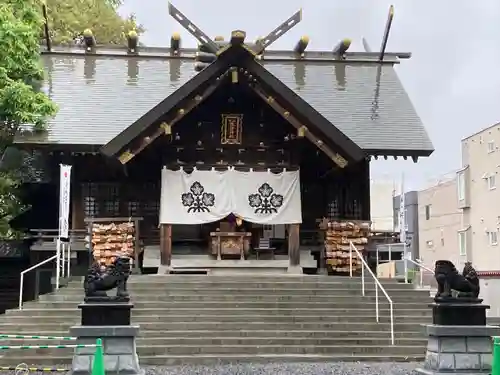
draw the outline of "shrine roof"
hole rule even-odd
[[[44,84],[44,91],[59,105],[59,111],[55,118],[50,120],[48,130],[37,134],[27,132],[17,139],[17,143],[100,146],[107,143],[196,75],[194,55],[196,50],[182,50],[179,56],[171,56],[167,49],[147,48],[137,56],[131,56],[119,49],[98,48],[96,54],[86,54],[82,49],[60,48],[42,56],[47,78]],[[400,58],[406,58],[410,55],[388,53],[383,63],[378,62],[378,53],[347,53],[345,61],[336,60],[331,57],[331,52],[308,52],[303,59],[298,59],[289,51],[266,51],[265,59],[260,62],[266,69],[308,103],[318,112],[368,154],[403,156],[429,156],[433,151],[433,146],[424,127],[394,69]]]

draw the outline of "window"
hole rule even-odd
[[[489,141],[487,144],[488,153],[491,153],[495,151],[495,145],[494,141]]]
[[[488,189],[491,190],[495,189],[496,187],[495,175],[493,174],[491,175],[489,175],[487,179],[488,183]]]
[[[467,234],[466,231],[462,231],[458,233],[459,239],[459,252],[460,256],[465,256],[467,252],[467,248],[466,237]]]
[[[430,220],[431,214],[431,205],[425,205],[425,218],[426,220]]]
[[[458,199],[460,200],[464,200],[465,198],[465,178],[464,171],[462,171],[458,173],[457,179]]]
[[[488,236],[490,246],[491,245],[497,245],[498,243],[498,232],[496,231],[490,231],[489,233],[488,231]]]

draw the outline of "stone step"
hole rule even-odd
[[[227,281],[255,281],[257,277],[259,281],[285,281],[292,280],[295,282],[312,282],[317,281],[349,283],[361,283],[363,280],[361,276],[357,276],[349,277],[343,276],[292,274],[265,274],[251,275],[247,274],[237,275],[195,275],[156,274],[152,275],[130,275],[129,282],[147,283],[153,280],[158,280],[164,282],[169,282],[179,280],[183,282]],[[406,284],[394,278],[379,278],[379,281],[382,285],[389,284],[413,285],[411,284]],[[72,276],[71,283],[83,283],[85,277]],[[371,276],[367,275],[364,280],[366,282],[374,282]]]
[[[298,354],[312,355],[317,354],[380,354],[389,353],[392,355],[409,355],[421,353],[425,354],[425,346],[403,345],[361,345],[289,345],[285,346],[281,345],[213,345],[209,342],[204,345],[159,345],[137,346],[137,353],[140,359],[142,356],[165,355],[185,355],[214,354],[224,355],[227,354],[247,354],[251,355],[260,354],[285,354],[289,355]],[[76,349],[68,348],[60,348],[54,349],[51,348],[47,349],[9,349],[7,356],[17,356],[27,352],[31,355],[39,356],[69,356],[73,354]]]
[[[300,308],[339,310],[364,309],[370,309],[375,312],[375,302],[355,299],[354,301],[343,302],[320,299],[317,301],[297,301],[293,299],[286,301],[276,301],[276,298],[271,300],[247,301],[230,301],[226,300],[218,301],[210,300],[184,301],[151,301],[141,302],[133,301],[134,307],[133,312],[146,308],[169,309],[177,309],[222,308],[220,309],[235,308],[256,309],[267,308],[284,309],[291,308],[302,309]],[[40,302],[28,302],[23,305],[23,310],[34,309],[61,309],[76,308],[77,304],[81,303],[81,300],[72,302],[66,301]],[[425,303],[417,302],[402,302],[393,304],[394,311],[411,310],[430,310]],[[379,303],[380,309],[389,309],[388,301],[379,299]],[[8,310],[8,314],[16,310]]]
[[[366,323],[375,321],[375,313],[364,315],[353,316],[345,315],[338,316],[328,315],[280,315],[265,313],[263,312],[257,315],[245,315],[244,312],[240,315],[233,315],[226,311],[226,315],[191,315],[183,314],[179,315],[169,314],[136,316],[132,315],[132,324],[160,322],[175,322],[186,323],[193,322],[202,323],[206,322],[213,323],[220,323],[237,322],[244,326],[247,322],[264,323],[270,322],[295,323],[347,323],[351,322]],[[72,321],[79,321],[81,312],[74,310],[65,314],[61,313],[57,315],[48,315],[40,316],[36,318],[38,324]],[[410,322],[417,324],[430,323],[432,319],[431,316],[411,316],[397,315],[393,317],[395,323],[404,322]],[[2,319],[2,323],[5,322],[21,324],[25,322],[33,321],[33,317],[26,315],[9,315],[6,319]],[[380,315],[380,323],[389,322],[389,315]]]
[[[235,338],[233,337],[244,338],[248,337],[261,338],[283,338],[292,337],[328,339],[332,338],[336,339],[340,338],[355,339],[368,337],[376,339],[388,339],[390,336],[390,332],[380,331],[358,331],[336,330],[280,330],[276,329],[264,330],[177,330],[170,331],[154,330],[148,330],[140,329],[138,339],[179,337],[188,338],[205,338],[209,339],[215,337],[223,338],[228,337]],[[33,330],[23,330],[22,335],[31,336],[56,336],[63,337],[68,335],[68,331],[42,331],[35,329],[37,328],[32,326]],[[422,329],[419,331],[394,331],[395,338],[402,339],[423,339]],[[15,342],[20,343],[32,343],[47,342],[44,340],[2,339],[0,343],[7,346],[6,342],[10,342],[10,345],[16,345]],[[63,340],[48,340],[48,342],[68,342]],[[19,332],[12,333],[8,332],[6,334],[19,334]]]
[[[250,294],[228,294],[208,295],[198,294],[194,293],[173,293],[169,295],[131,293],[130,299],[134,302],[151,302],[180,301],[227,302],[231,301],[246,302],[260,301],[267,302],[272,301],[279,302],[295,301],[308,302],[337,302],[343,304],[350,302],[375,302],[376,298],[374,293],[369,293],[365,296],[339,295],[334,294],[326,295],[303,294],[295,295],[280,295],[278,292],[272,295]],[[83,302],[83,295],[44,294],[38,298],[41,302],[59,301],[68,301],[77,304]],[[429,296],[418,296],[410,294],[406,296],[389,296],[394,303],[421,303],[426,306],[433,301]],[[382,293],[378,298],[380,302],[388,301]]]
[[[233,282],[229,281],[225,282],[218,281],[204,282],[183,282],[179,280],[172,282],[170,281],[160,282],[153,280],[147,283],[143,282],[139,283],[128,282],[129,290],[142,290],[146,289],[153,290],[162,289],[160,290],[181,289],[229,289],[248,288],[279,289],[342,289],[357,290],[361,291],[361,283],[329,282],[306,282],[286,281],[270,282],[254,281],[241,281]],[[410,291],[414,290],[410,285],[398,284],[388,284],[383,287],[388,292],[393,290],[400,291]],[[83,287],[83,283],[72,283],[60,290],[81,290]],[[375,289],[375,283],[365,283],[365,289]]]
[[[185,286],[181,286],[174,288],[165,287],[155,289],[144,285],[144,287],[129,287],[129,293],[133,296],[140,295],[166,297],[176,295],[203,294],[204,296],[219,295],[274,295],[278,296],[289,295],[297,296],[304,295],[327,296],[361,296],[361,290],[353,288],[349,289],[343,288],[304,289],[289,287],[291,288],[268,288],[236,287],[231,288],[227,287],[213,288],[190,288]],[[413,298],[417,297],[430,299],[429,294],[424,291],[411,291],[399,289],[386,291],[391,298],[396,297]],[[79,288],[69,289],[65,288],[60,290],[57,294],[67,296],[74,295],[83,296],[83,289]],[[375,295],[375,289],[366,289],[366,295]],[[383,294],[379,289],[379,295],[383,298]]]
[[[247,337],[219,337],[216,332],[211,332],[216,336],[208,337],[186,337],[182,334],[174,335],[171,334],[164,337],[141,337],[137,339],[137,347],[157,346],[162,345],[166,346],[185,345],[199,346],[212,345],[218,346],[247,345],[254,346],[271,345],[294,346],[298,345],[313,346],[336,346],[345,345],[349,346],[366,345],[390,345],[390,334],[383,337],[304,337],[300,336],[278,337],[256,337],[252,335]],[[0,340],[0,346],[33,345],[56,345],[75,344],[77,341],[59,340],[24,340],[20,339],[12,340]],[[427,347],[427,339],[423,338],[408,338],[396,338],[395,345]]]
[[[204,307],[196,308],[180,308],[173,306],[162,308],[135,308],[132,312],[132,316],[137,318],[140,317],[157,316],[167,318],[171,316],[203,316],[207,317],[212,316],[238,316],[242,315],[247,316],[267,316],[271,315],[290,316],[318,316],[341,317],[346,314],[346,310],[341,308],[321,308],[312,306],[309,308],[284,308],[271,306],[260,308],[236,307],[222,308],[208,308]],[[70,316],[79,316],[82,311],[75,306],[73,308],[59,309],[54,308],[50,309],[38,308],[18,310],[7,310],[2,320],[14,317],[31,317]],[[407,316],[424,316],[428,317],[432,316],[432,311],[428,308],[411,309],[398,307],[396,316],[402,315]],[[349,309],[347,314],[351,317],[366,316],[374,316],[376,310],[374,308],[367,308]],[[381,308],[378,313],[388,316],[391,310],[387,308]]]
[[[141,320],[134,321],[134,324],[140,325],[140,331],[145,332],[154,330],[163,331],[185,331],[194,330],[227,331],[233,332],[241,330],[312,330],[316,331],[327,330],[343,330],[374,331],[390,332],[390,325],[387,318],[381,318],[381,323],[375,322],[375,318],[372,315],[371,320],[365,321],[345,322],[324,322],[326,321],[315,322],[309,319],[304,322],[286,322],[281,321],[269,322],[248,321],[232,322],[207,321],[205,322],[173,322],[168,321],[152,322],[145,322]],[[0,322],[0,332],[24,334],[22,332],[32,332],[36,330],[51,332],[64,331],[69,333],[69,328],[80,323],[79,317],[57,322],[48,323],[26,319],[19,319],[14,322]],[[423,335],[424,329],[419,323],[415,323],[413,319],[409,320],[402,319],[402,322],[395,321],[394,328],[395,332],[403,332],[405,331],[414,332],[421,329]]]
[[[402,355],[388,354],[369,355],[367,354],[331,354],[299,355],[261,354],[255,355],[249,354],[221,355],[217,354],[213,355],[170,355],[148,356],[140,356],[140,362],[141,366],[183,366],[187,364],[205,366],[238,363],[254,363],[307,362],[364,362],[368,363],[373,362],[419,362],[426,358],[424,354],[417,351],[415,353]],[[30,354],[27,352],[21,356],[17,355],[0,357],[0,365],[9,366],[25,363],[29,366],[38,367],[48,366],[67,365],[71,364],[72,356],[65,356],[59,355],[51,357]]]

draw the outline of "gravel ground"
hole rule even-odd
[[[146,368],[147,375],[250,375],[328,375],[332,374],[339,375],[413,375],[418,374],[414,370],[419,366],[414,363],[306,363],[277,363],[275,364],[246,364],[211,366],[195,366],[152,368]]]
[[[337,363],[287,363],[265,364],[240,364],[213,366],[182,366],[164,367],[160,366],[150,367],[145,367],[146,375],[256,375],[353,375],[415,375],[418,373],[414,370],[420,365],[413,363]],[[13,375],[15,371],[1,371],[0,375]],[[32,373],[28,375],[40,375],[50,373]],[[68,374],[66,373],[52,373],[55,374]],[[27,375],[21,372],[19,375]]]

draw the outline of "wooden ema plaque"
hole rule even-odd
[[[109,266],[118,257],[129,257],[131,266],[138,266],[137,262],[137,258],[140,251],[138,238],[139,234],[139,221],[143,218],[131,218],[127,219],[123,218],[96,218],[87,220],[89,227],[89,247],[95,261],[103,267]]]
[[[124,223],[92,223],[92,252],[94,259],[102,265],[107,266],[113,263],[117,257],[127,257],[133,260],[134,256],[135,229],[133,222],[126,222]]]
[[[356,221],[332,221],[324,220],[320,225],[321,229],[325,230],[325,251],[327,268],[333,273],[337,273],[346,274],[350,272],[350,241],[354,244],[359,251],[363,254],[370,235],[370,222]],[[353,272],[357,274],[361,272],[362,264],[355,252],[353,250],[352,261]]]

